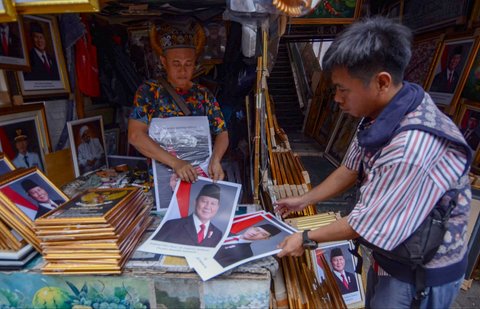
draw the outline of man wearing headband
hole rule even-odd
[[[271,223],[248,227],[240,236],[227,238],[213,258],[224,268],[239,261],[247,259],[254,255],[251,247],[252,241],[262,240],[266,240],[282,231]]]
[[[191,81],[195,68],[196,59],[203,49],[202,42],[202,32],[198,30],[196,36],[191,32],[165,25],[159,32],[154,27],[151,32],[151,43],[158,55],[167,74],[166,79],[178,96],[182,97],[192,116],[208,116],[210,131],[214,136],[214,143],[212,155],[209,162],[208,173],[213,180],[223,180],[224,174],[221,164],[221,160],[228,147],[229,140],[224,118],[217,100],[207,88]],[[192,182],[196,181],[198,172],[190,163],[176,157],[165,150],[149,137],[148,130],[152,118],[163,118],[181,116],[185,115],[180,108],[171,94],[162,85],[158,80],[149,80],[139,87],[134,99],[134,108],[130,116],[128,130],[128,141],[140,152],[147,157],[154,159],[172,168],[181,180]]]
[[[167,221],[153,239],[155,240],[169,242],[186,245],[208,247],[215,247],[221,239],[223,234],[211,221],[215,216],[220,206],[220,187],[216,184],[211,183],[202,187],[195,201],[195,211],[187,217]]]
[[[341,248],[333,248],[330,252],[330,261],[335,278],[338,286],[342,294],[346,294],[358,291],[356,279],[354,274],[350,272],[345,271],[345,258],[343,252]]]

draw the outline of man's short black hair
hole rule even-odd
[[[30,32],[32,36],[33,34],[34,33],[39,33],[44,34],[43,28],[41,26],[38,22],[31,22],[30,25]]]

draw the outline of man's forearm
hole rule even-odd
[[[320,227],[314,230],[308,232],[309,238],[319,243],[332,241],[347,240],[357,238],[359,235],[352,228],[347,221],[347,217],[344,217],[328,225]]]

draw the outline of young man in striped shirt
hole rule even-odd
[[[426,264],[424,282],[426,287],[421,299],[420,308],[448,308],[454,300],[463,278],[467,262],[465,236],[471,196],[470,187],[467,177],[471,162],[471,151],[459,130],[451,120],[438,110],[430,97],[420,86],[403,81],[404,71],[411,57],[411,34],[408,28],[382,17],[374,17],[353,24],[337,37],[323,58],[323,69],[330,73],[335,90],[335,100],[342,110],[356,117],[363,117],[362,123],[342,165],[318,186],[302,196],[282,199],[276,203],[276,211],[284,216],[293,211],[301,210],[307,205],[328,199],[348,189],[360,180],[359,199],[349,215],[329,225],[302,234],[298,233],[288,237],[278,246],[282,249],[278,257],[303,255],[305,239],[321,242],[360,238],[370,245],[389,251],[396,248],[411,236],[434,208],[449,205],[451,192],[455,192],[453,199],[456,203],[448,222],[448,229],[438,250],[432,260]],[[369,271],[365,304],[367,308],[409,308],[416,295],[415,275],[397,260],[390,260],[380,266],[378,258]]]

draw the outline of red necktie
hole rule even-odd
[[[200,229],[198,233],[197,232],[197,237],[198,243],[201,243],[204,239],[204,234],[205,226],[206,225],[202,224],[200,225]]]
[[[50,65],[45,54],[42,55],[42,56],[44,63],[45,68],[49,71],[50,71]]]
[[[344,275],[345,274],[341,274],[343,284],[347,290],[349,288],[348,285],[348,283]]]

